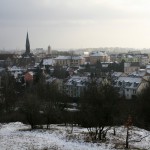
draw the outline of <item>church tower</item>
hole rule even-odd
[[[19,61],[19,66],[26,67],[27,69],[30,65],[30,67],[35,65],[35,59],[34,54],[30,52],[30,45],[28,33],[27,31],[26,41],[26,45],[25,43],[26,47],[26,51],[22,54],[22,56]]]
[[[51,53],[51,48],[49,44],[48,49],[48,55],[52,54]]]
[[[26,53],[30,53],[30,45],[29,40],[28,33],[27,31],[26,42]]]

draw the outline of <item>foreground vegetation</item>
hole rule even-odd
[[[121,125],[125,126],[127,130],[126,141],[126,148],[128,148],[129,135],[129,131],[132,126],[136,126],[150,130],[150,104],[149,97],[150,85],[135,99],[129,101],[124,99],[124,97],[120,97],[115,89],[109,84],[97,83],[96,79],[92,77],[86,88],[77,102],[74,110],[70,109],[68,111],[69,104],[72,103],[72,99],[66,95],[63,91],[59,92],[57,85],[53,84],[46,84],[43,76],[39,76],[38,82],[34,83],[29,83],[24,87],[22,87],[16,83],[12,77],[6,74],[2,81],[1,97],[0,114],[0,122],[9,122],[20,121],[28,124],[32,127],[30,129],[41,128],[43,124],[46,124],[47,129],[49,129],[51,124],[63,124],[72,126],[71,131],[72,133],[74,126],[79,126],[86,127],[88,131],[90,137],[93,142],[98,141],[106,141],[108,131],[113,127],[114,135],[116,134],[115,126]]]

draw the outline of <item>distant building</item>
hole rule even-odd
[[[56,64],[60,65],[61,66],[78,66],[85,63],[85,59],[81,56],[59,56],[54,59]]]
[[[27,72],[26,74],[25,72],[24,79],[26,81],[32,81],[33,79],[33,72]]]
[[[35,62],[35,55],[34,57],[33,53],[30,52],[30,44],[28,35],[28,31],[27,33],[26,42],[26,49],[25,53],[23,53],[19,61],[19,66],[23,66],[27,68],[30,66],[34,66]]]
[[[42,61],[42,65],[45,66],[54,66],[55,62],[55,60],[51,58],[44,58]]]
[[[63,92],[63,80],[61,79],[56,78],[52,77],[48,77],[50,78],[46,79],[46,83],[55,85],[56,88],[61,92]]]
[[[122,72],[113,72],[111,75],[111,76],[113,80],[117,80],[117,79],[122,76],[126,76],[128,75]]]
[[[148,64],[149,62],[149,55],[147,54],[143,54],[141,57],[140,62],[141,66],[144,66]]]
[[[145,53],[142,54],[140,51],[133,51],[133,52],[131,51],[127,53],[113,54],[111,54],[110,57],[111,61],[114,61],[112,62],[116,61],[121,62],[123,60],[126,62],[130,63],[133,62],[138,62],[140,66],[144,66],[149,63],[149,55]]]
[[[140,65],[139,62],[133,62],[129,63],[124,63],[124,73],[128,74],[139,70],[140,69]]]
[[[16,61],[16,59],[17,55],[13,54],[0,54],[0,67],[7,67],[13,65]]]
[[[80,97],[81,93],[82,93],[87,85],[88,79],[88,77],[73,76],[69,79],[68,79],[64,86],[66,94],[71,97],[76,98]]]
[[[120,95],[125,97],[127,99],[131,99],[137,96],[137,94],[138,94],[146,87],[148,82],[145,80],[141,78],[133,77],[119,77],[115,82],[114,86],[117,90],[118,88],[118,91]]]
[[[98,61],[103,62],[110,62],[110,56],[108,56],[108,54],[106,52],[102,51],[94,51],[89,54],[90,64],[96,64]]]
[[[51,53],[51,48],[49,44],[48,49],[48,53],[46,54],[50,55]]]
[[[140,69],[138,70],[133,72],[129,74],[128,75],[128,76],[133,77],[141,77],[141,78],[147,75],[149,75],[150,75],[150,74],[147,73],[146,70],[147,69]]]
[[[34,53],[36,56],[36,62],[40,62],[42,59],[46,57],[46,51],[42,48],[36,48],[35,53]]]

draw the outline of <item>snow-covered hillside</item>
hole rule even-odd
[[[73,134],[70,134],[70,129],[69,127],[67,128],[63,126],[57,125],[52,125],[50,130],[41,129],[29,131],[30,127],[27,125],[18,122],[14,123],[4,124],[0,124],[0,150],[106,150],[120,148],[122,149],[125,143],[126,128],[122,127],[116,127],[117,135],[115,136],[112,134],[114,130],[110,130],[108,133],[106,142],[100,143],[85,142],[85,137],[87,130],[84,128],[74,128]],[[129,144],[132,150],[133,148],[137,149],[150,149],[150,135],[149,137],[150,132],[149,132],[145,130],[134,127],[133,128],[130,132],[130,140],[131,142]],[[142,137],[146,137],[144,138],[142,140]]]

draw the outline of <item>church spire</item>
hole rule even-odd
[[[28,32],[27,31],[26,42],[26,53],[30,53],[30,45],[28,36]]]

